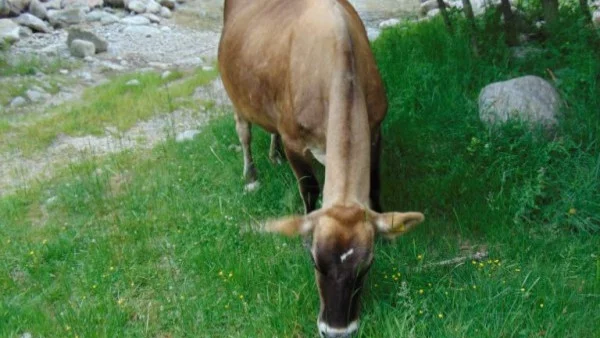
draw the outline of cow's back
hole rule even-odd
[[[386,100],[381,80],[376,68],[363,25],[356,13],[346,1],[322,0],[259,0],[251,1],[240,0],[239,8],[229,8],[219,49],[219,65],[224,84],[239,114],[251,122],[259,125],[271,132],[277,132],[288,138],[305,139],[306,143],[324,144],[331,85],[336,62],[340,60],[339,39],[350,39],[355,67],[354,71],[366,100],[371,128],[378,126],[386,111]]]

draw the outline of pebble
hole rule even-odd
[[[190,129],[192,130],[187,130],[178,134],[176,137],[176,142],[182,142],[192,140],[196,135],[200,133],[200,131],[196,129]]]
[[[26,99],[20,96],[18,96],[14,98],[13,99],[10,103],[10,106],[13,107],[19,107],[24,105],[27,103]]]
[[[126,82],[126,86],[139,86],[140,84],[139,80],[135,79],[133,79]]]

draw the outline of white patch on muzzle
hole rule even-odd
[[[318,324],[319,333],[321,337],[347,337],[349,336],[358,330],[358,321],[354,321],[350,323],[347,327],[343,328],[334,328],[330,326],[323,322],[319,321]]]

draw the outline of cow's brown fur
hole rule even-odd
[[[224,85],[235,107],[236,127],[244,152],[244,174],[248,183],[255,184],[256,178],[250,147],[250,125],[256,124],[281,138],[286,155],[296,175],[307,215],[302,217],[291,217],[269,223],[269,230],[288,234],[313,232],[312,251],[321,298],[320,328],[323,334],[339,336],[355,330],[358,313],[356,296],[362,285],[362,279],[372,261],[373,242],[376,230],[398,235],[421,221],[424,217],[419,213],[396,213],[380,214],[371,210],[371,205],[378,209],[379,182],[378,171],[380,140],[379,126],[387,111],[387,100],[363,24],[352,6],[345,0],[225,0],[224,27],[219,50],[219,66]],[[319,187],[311,166],[313,154],[319,160],[319,154],[325,154],[324,161],[326,166],[321,209],[315,210]]]

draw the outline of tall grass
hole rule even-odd
[[[514,61],[500,41],[488,36],[481,58],[471,56],[467,37],[460,25],[454,37],[447,34],[441,21],[435,21],[385,30],[374,47],[390,100],[389,115],[384,124],[383,201],[387,209],[424,210],[428,219],[420,228],[394,242],[377,241],[375,262],[365,288],[360,337],[497,337],[501,336],[598,337],[600,317],[600,240],[598,236],[598,145],[591,141],[597,137],[598,54],[585,48],[574,48],[572,71],[562,74],[558,86],[568,104],[554,139],[514,123],[493,134],[478,122],[475,100],[483,84],[523,74],[547,75],[544,67],[565,68],[563,61]],[[168,142],[142,158],[133,152],[102,159],[92,159],[71,168],[54,180],[0,200],[0,336],[17,337],[28,331],[35,336],[100,337],[315,337],[318,297],[308,256],[299,239],[285,239],[255,232],[256,224],[264,218],[301,212],[295,181],[288,165],[272,167],[267,158],[268,134],[255,132],[255,159],[263,185],[255,194],[243,194],[241,154],[230,145],[238,143],[232,118],[216,120],[191,143]],[[430,264],[477,251],[487,251],[488,258],[447,265]],[[588,43],[573,36],[570,43]]]

